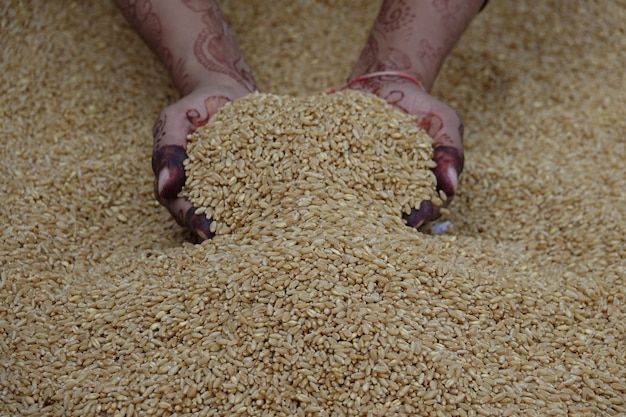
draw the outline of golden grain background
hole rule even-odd
[[[460,112],[466,125],[466,167],[449,214],[453,227],[441,237],[409,231],[393,224],[338,231],[327,221],[296,259],[283,249],[269,250],[256,236],[223,236],[195,246],[153,198],[151,125],[158,111],[178,98],[162,66],[108,1],[6,1],[0,5],[0,139],[0,416],[291,415],[626,415],[626,193],[625,96],[626,4],[622,1],[494,1],[479,15],[447,61],[433,92]],[[222,1],[224,11],[264,92],[305,96],[341,86],[357,58],[379,5],[352,0],[264,1]],[[278,248],[292,248],[293,242],[269,230]]]

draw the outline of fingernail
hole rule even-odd
[[[457,191],[458,181],[458,176],[457,171],[453,168],[455,167],[450,166],[447,170],[447,175],[449,179],[451,185],[453,189],[453,191]]]
[[[194,237],[194,243],[201,243],[209,238],[210,237],[202,232],[203,231],[197,230],[193,230],[192,233]]]
[[[192,234],[196,237],[197,243],[212,238],[215,234],[210,231],[212,220],[206,218],[204,214],[195,215],[196,208],[191,208],[186,215],[185,223],[192,232]]]
[[[163,168],[159,173],[157,185],[158,193],[161,196],[163,196],[163,190],[169,179],[169,171],[167,168]]]
[[[210,232],[210,227],[211,221],[207,220],[204,216],[197,222],[200,224],[195,225],[194,231],[197,234],[201,241],[203,241],[213,237],[215,235],[214,234]]]
[[[407,216],[404,217],[408,225],[415,228],[418,228],[434,218],[435,211],[435,207],[433,206],[432,202],[427,200],[420,203],[419,209],[412,209],[411,213]]]
[[[416,209],[412,209],[410,214],[404,216],[406,222],[408,226],[415,228],[419,228],[425,221],[424,217],[420,211]]]

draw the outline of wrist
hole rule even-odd
[[[257,86],[251,70],[245,61],[239,48],[224,20],[219,9],[216,8],[210,11],[206,11],[202,20],[205,25],[199,28],[192,36],[178,42],[176,48],[180,56],[176,66],[171,71],[172,77],[180,93],[184,95],[203,86],[225,86],[232,94],[240,96],[256,90]]]
[[[256,90],[257,89],[251,89],[240,83],[235,80],[230,76],[218,73],[205,71],[201,71],[196,78],[191,79],[179,90],[182,96],[187,96],[193,94],[198,94],[204,96],[219,96],[224,97],[231,101],[244,96]]]
[[[247,65],[243,59],[241,53],[215,0],[190,0],[183,2],[167,0],[156,0],[140,5],[127,0],[115,0],[121,11],[131,24],[162,61],[181,95],[187,95],[203,84],[232,86],[239,83],[241,88],[231,87],[239,94],[243,91],[249,92],[256,89],[256,84]]]
[[[392,59],[386,59],[383,57],[374,61],[366,62],[359,61],[355,66],[348,78],[349,81],[365,77],[369,78],[372,74],[387,73],[386,78],[394,73],[404,74],[400,78],[412,79],[411,81],[416,84],[422,89],[426,91],[430,91],[435,79],[437,71],[429,69],[416,63],[410,66],[400,65]]]
[[[427,90],[431,88],[447,56],[480,8],[484,0],[465,0],[454,7],[446,2],[433,2],[429,0],[411,0],[407,1],[385,0],[382,5],[365,47],[350,77],[351,78],[371,72],[384,71],[401,71],[419,79]]]

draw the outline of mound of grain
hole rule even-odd
[[[309,206],[283,208],[282,201],[269,213],[199,245],[186,244],[184,231],[154,199],[149,157],[152,147],[151,120],[177,96],[164,69],[109,2],[77,0],[60,1],[10,0],[0,3],[3,54],[0,89],[3,117],[0,129],[1,223],[0,238],[0,415],[61,417],[378,415],[393,416],[625,416],[626,412],[626,162],[623,53],[626,47],[624,2],[491,1],[448,59],[433,91],[460,112],[465,121],[467,168],[453,206],[454,233],[435,237],[406,227],[387,199],[367,209],[360,199],[311,198]],[[264,91],[307,96],[339,85],[354,63],[380,4],[350,0],[311,1],[267,0],[222,0],[221,4]],[[314,191],[293,187],[298,200]]]
[[[424,200],[432,200],[436,205],[442,202],[435,190],[436,181],[431,169],[436,165],[432,160],[432,141],[426,132],[416,126],[415,118],[398,110],[374,95],[355,91],[345,91],[330,95],[320,95],[304,98],[255,93],[229,103],[217,112],[208,124],[189,136],[188,158],[185,162],[187,180],[181,195],[189,198],[198,210],[214,220],[212,228],[219,235],[248,223],[264,221],[289,212],[297,223],[300,211],[308,207],[341,202],[357,211],[372,210],[399,216],[403,212],[407,214]]]

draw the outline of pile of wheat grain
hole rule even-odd
[[[219,210],[218,236],[198,246],[186,242],[187,235],[154,199],[150,157],[152,149],[151,123],[159,112],[178,98],[165,70],[110,2],[11,0],[0,2],[0,196],[0,416],[164,416],[231,415],[566,416],[625,416],[626,412],[626,155],[623,94],[626,9],[621,2],[564,2],[559,0],[491,2],[453,50],[438,79],[433,93],[454,107],[465,120],[466,167],[448,217],[454,226],[438,237],[406,228],[400,215],[407,201],[406,161],[393,165],[404,139],[381,138],[380,147],[340,154],[341,148],[312,153],[331,136],[349,144],[354,138],[337,126],[359,122],[359,117],[335,124],[331,114],[318,114],[329,125],[310,128],[321,135],[319,143],[294,126],[288,137],[309,147],[263,146],[257,140],[232,143],[251,150],[244,163],[264,151],[271,159],[256,190],[251,179],[220,178],[225,195],[245,195]],[[342,84],[359,54],[379,5],[351,0],[245,2],[222,0],[223,9],[263,91],[298,96],[300,101],[282,98],[292,108],[333,105],[339,113],[349,111],[359,99],[316,95]],[[245,123],[236,102],[223,111],[223,126],[259,128],[295,116],[271,105],[279,96],[249,97],[269,104]],[[416,129],[393,115],[369,119],[365,127],[397,121],[400,135]],[[358,175],[365,167],[396,172],[387,179]],[[366,152],[376,149],[384,163],[370,167]],[[418,144],[411,170],[424,173]],[[412,184],[425,186],[432,178],[421,177]],[[215,171],[238,174],[234,166]],[[313,162],[316,170],[296,170]]]
[[[367,210],[378,216],[398,217],[403,213],[408,214],[425,199],[441,206],[442,199],[435,191],[435,179],[431,169],[436,165],[432,160],[432,141],[426,132],[417,127],[416,118],[400,111],[374,95],[350,91],[327,95],[316,95],[305,99],[256,93],[227,104],[205,126],[189,136],[188,158],[185,162],[187,181],[181,195],[190,199],[198,211],[214,221],[211,226],[219,234],[226,233],[243,225],[254,222],[263,224],[270,219],[292,217],[295,224],[314,218],[325,218],[328,213],[339,219],[352,209],[352,218]],[[340,213],[330,208],[338,204],[345,209]]]

